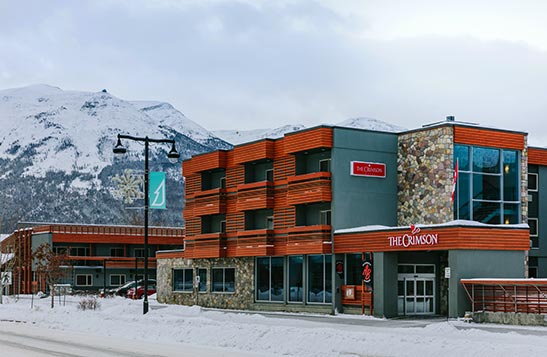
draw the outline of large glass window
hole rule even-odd
[[[188,268],[186,269],[173,269],[173,291],[193,292],[193,268]]]
[[[330,303],[332,300],[332,255],[310,255],[308,258],[308,302],[313,303]]]
[[[257,258],[257,274],[256,272],[257,279],[256,300],[261,301],[284,301],[284,257],[264,257],[262,258]]]
[[[231,293],[235,292],[235,268],[212,268],[212,292],[226,292]]]
[[[207,269],[203,268],[199,268],[198,271],[199,280],[199,284],[198,291],[203,292],[205,292],[207,289]]]
[[[363,262],[361,253],[355,254],[346,254],[345,275],[345,283],[348,285],[361,285],[362,281]]]
[[[454,145],[454,164],[458,162],[458,178],[454,203],[454,215],[456,219],[472,220],[492,224],[512,224],[520,222],[520,159],[518,151],[460,145]]]
[[[289,302],[303,302],[303,293],[304,289],[303,284],[303,256],[288,256],[288,271],[289,293]]]

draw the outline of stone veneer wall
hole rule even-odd
[[[157,298],[159,302],[164,303],[188,305],[198,305],[204,307],[208,307],[228,309],[251,309],[254,301],[254,258],[250,257],[245,257],[241,258],[190,259],[174,258],[176,259],[158,259],[157,264]],[[182,268],[193,268],[195,273],[197,268],[207,268],[207,287],[206,292],[197,293],[195,292],[173,292],[172,273],[172,269],[179,269]],[[212,293],[211,285],[212,279],[212,268],[235,267],[235,293]]]
[[[432,128],[401,134],[398,140],[398,221],[399,226],[414,224],[437,224],[453,220],[453,205],[451,199],[453,176],[453,126],[444,126],[437,128]]]

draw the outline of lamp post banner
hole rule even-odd
[[[149,201],[151,209],[166,209],[166,179],[165,172],[150,172],[149,177]]]

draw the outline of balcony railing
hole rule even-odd
[[[317,202],[329,202],[332,200],[331,183],[331,172],[315,172],[317,173],[312,173],[294,176],[288,178],[287,204],[293,205]]]
[[[237,210],[239,211],[272,208],[274,203],[274,194],[273,183],[269,181],[262,181],[244,184],[237,185]]]
[[[287,254],[322,254],[331,253],[332,248],[331,227],[330,225],[314,225],[312,226],[299,226],[287,229],[288,234],[287,245]]]

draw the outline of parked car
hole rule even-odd
[[[144,279],[141,279],[137,281],[138,282],[132,281],[127,283],[119,287],[112,289],[110,289],[108,293],[120,296],[126,296],[129,289],[134,288],[136,287],[134,286],[140,286],[144,285]],[[149,288],[151,286],[155,286],[156,284],[156,280],[152,279],[148,279]]]
[[[144,286],[138,286],[135,294],[135,288],[131,288],[127,291],[126,296],[126,298],[136,299],[140,299],[143,297],[144,293]],[[148,296],[152,295],[156,293],[156,289],[155,285],[149,285],[148,288]]]

